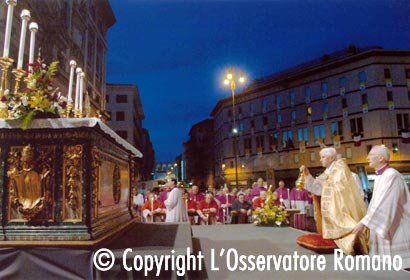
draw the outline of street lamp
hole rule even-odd
[[[235,169],[236,187],[238,187],[239,186],[238,181],[238,173],[237,152],[238,148],[237,146],[238,142],[237,144],[238,129],[236,125],[236,118],[235,103],[235,99],[236,77],[235,72],[233,68],[229,69],[226,75],[224,82],[225,85],[230,85],[232,94],[232,116],[233,120],[232,133],[234,137],[234,149],[235,165]],[[245,82],[245,78],[242,72],[239,76],[238,82],[243,83]]]

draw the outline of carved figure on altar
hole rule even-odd
[[[43,210],[50,198],[50,186],[51,182],[50,175],[50,166],[43,163],[43,167],[40,174],[36,168],[42,162],[38,162],[34,148],[30,145],[26,145],[21,151],[21,156],[19,159],[19,152],[10,152],[9,162],[10,166],[7,174],[9,178],[10,199],[12,208],[11,219],[19,219],[24,218],[28,220],[31,220],[37,216]]]

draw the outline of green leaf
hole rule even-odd
[[[34,110],[32,111],[31,111],[24,117],[21,128],[23,129],[21,130],[26,130],[30,125],[33,119],[37,112]]]

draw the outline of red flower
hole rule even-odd
[[[6,96],[4,94],[1,98],[1,102],[6,102],[7,100]]]

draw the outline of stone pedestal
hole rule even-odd
[[[119,229],[132,221],[130,194],[132,184],[134,180],[134,157],[142,157],[141,153],[117,135],[98,119],[92,118],[83,119],[35,119],[28,130],[22,131],[18,122],[7,122],[0,119],[0,140],[1,144],[0,159],[0,196],[2,227],[0,238],[3,244],[9,241],[23,241],[34,245],[39,241],[91,241],[108,237]]]

